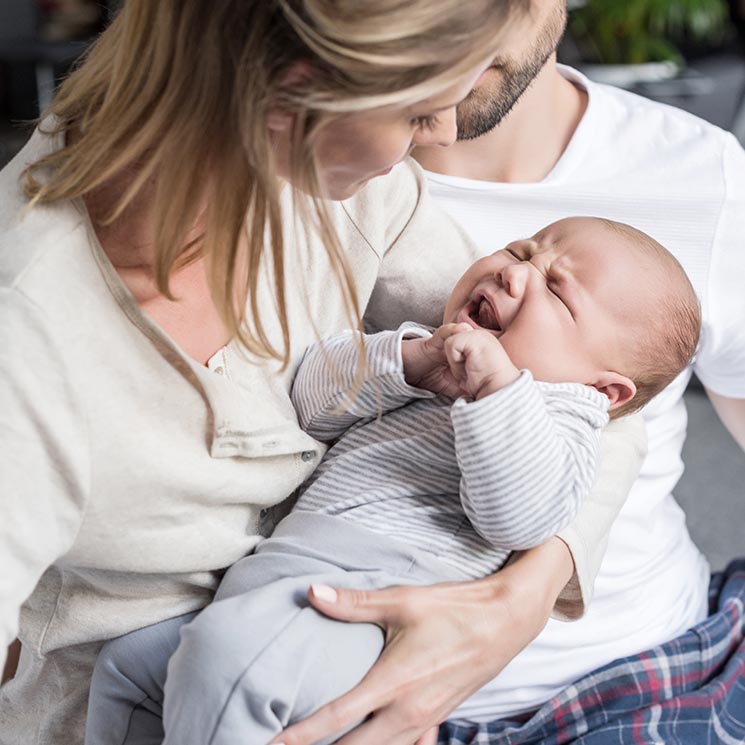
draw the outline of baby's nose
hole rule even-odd
[[[516,298],[521,297],[525,290],[527,279],[527,272],[528,268],[522,262],[509,265],[501,270],[500,277],[500,282],[509,295]]]

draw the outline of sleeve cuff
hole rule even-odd
[[[571,525],[556,535],[565,543],[572,557],[574,564],[573,574],[558,596],[550,617],[560,621],[572,621],[577,620],[583,616],[589,603],[593,593],[594,578],[590,579],[585,572],[578,572],[577,567],[586,567],[589,562],[588,553],[580,533]]]
[[[365,349],[370,380],[384,382],[386,392],[398,396],[415,399],[434,398],[436,394],[428,390],[409,385],[405,379],[402,355],[402,343],[405,339],[428,338],[432,336],[432,330],[428,328],[412,322],[405,322],[396,331],[386,331],[365,337]]]

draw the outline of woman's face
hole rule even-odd
[[[487,59],[454,84],[440,93],[415,104],[404,106],[387,106],[362,112],[344,115],[330,122],[319,134],[315,147],[324,197],[335,200],[343,200],[352,196],[371,179],[385,174],[406,158],[414,147],[431,145],[448,146],[455,141],[457,134],[455,106],[466,97],[491,61]],[[286,163],[289,145],[284,137],[275,137],[280,171],[285,171],[281,164]]]

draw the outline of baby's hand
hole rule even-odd
[[[458,324],[468,329],[450,335],[445,342],[445,352],[452,377],[466,394],[477,400],[501,389],[513,382],[519,377],[520,373],[497,338],[486,330],[474,329],[466,324]]]
[[[435,330],[430,338],[405,339],[402,343],[402,357],[406,382],[410,385],[454,398],[463,394],[461,387],[453,377],[445,351],[445,344],[453,335],[471,330],[470,325],[463,323],[458,324],[452,323],[441,326]]]

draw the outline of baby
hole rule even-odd
[[[678,262],[650,237],[630,227],[598,218],[569,218],[474,263],[456,284],[445,309],[444,325],[433,331],[411,324],[365,337],[350,331],[311,347],[297,372],[292,395],[302,426],[317,440],[334,443],[305,487],[293,510],[258,549],[227,571],[213,604],[200,613],[166,621],[109,643],[99,657],[92,683],[86,743],[250,744],[263,745],[290,723],[303,718],[357,684],[374,663],[384,644],[382,629],[370,624],[346,624],[321,616],[304,600],[309,584],[366,589],[479,578],[501,568],[511,552],[539,545],[568,525],[594,482],[600,432],[609,419],[642,407],[689,363],[698,339],[701,317],[694,292]]]

